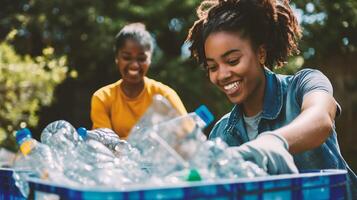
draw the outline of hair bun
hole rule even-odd
[[[146,30],[146,28],[145,24],[144,24],[140,22],[134,22],[136,23],[132,23],[125,26],[126,29],[139,29]]]

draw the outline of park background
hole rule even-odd
[[[232,107],[224,95],[210,84],[204,71],[190,57],[187,46],[184,42],[189,28],[196,19],[195,9],[199,4],[200,0],[108,0],[102,1],[82,0],[0,0],[0,147],[16,151],[17,147],[13,137],[16,130],[22,127],[29,127],[37,138],[44,127],[50,122],[61,119],[67,120],[75,126],[91,127],[90,114],[90,99],[95,90],[119,79],[119,73],[114,63],[113,44],[114,37],[120,28],[130,22],[144,22],[155,39],[156,48],[149,76],[170,86],[177,91],[188,110],[192,111],[201,104],[206,104],[218,119]],[[308,67],[318,69],[327,75],[334,87],[334,96],[342,107],[342,114],[336,120],[337,133],[342,154],[356,172],[357,170],[357,49],[357,0],[293,0],[291,3],[303,28],[303,36],[300,46],[301,53],[291,58],[287,67],[275,71],[280,73],[291,74],[302,68]],[[212,126],[205,131],[208,133]]]

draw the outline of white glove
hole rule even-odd
[[[298,170],[294,162],[292,155],[288,151],[288,144],[286,140],[281,136],[275,133],[271,132],[264,132],[259,135],[256,139],[248,142],[240,146],[236,147],[230,147],[228,151],[235,151],[242,155],[245,160],[249,160],[255,163],[260,167],[267,172],[272,175],[279,174],[294,173],[298,173]]]

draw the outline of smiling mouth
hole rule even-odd
[[[139,70],[128,70],[128,74],[132,76],[140,75],[139,74]]]
[[[241,82],[239,81],[235,81],[237,82],[233,82],[223,86],[223,88],[226,94],[230,95],[231,94],[235,93],[239,90]]]

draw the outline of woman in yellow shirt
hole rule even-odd
[[[174,90],[167,86],[150,78],[146,77],[147,72],[151,63],[153,48],[153,39],[142,23],[133,23],[125,26],[115,37],[115,62],[121,75],[121,79],[116,82],[103,87],[98,90],[93,94],[91,102],[91,119],[93,124],[93,128],[109,128],[115,131],[121,139],[127,139],[131,129],[145,112],[152,102],[152,98],[155,94],[159,94],[167,98],[174,108],[181,114],[186,114],[187,112],[182,102],[177,94]]]

